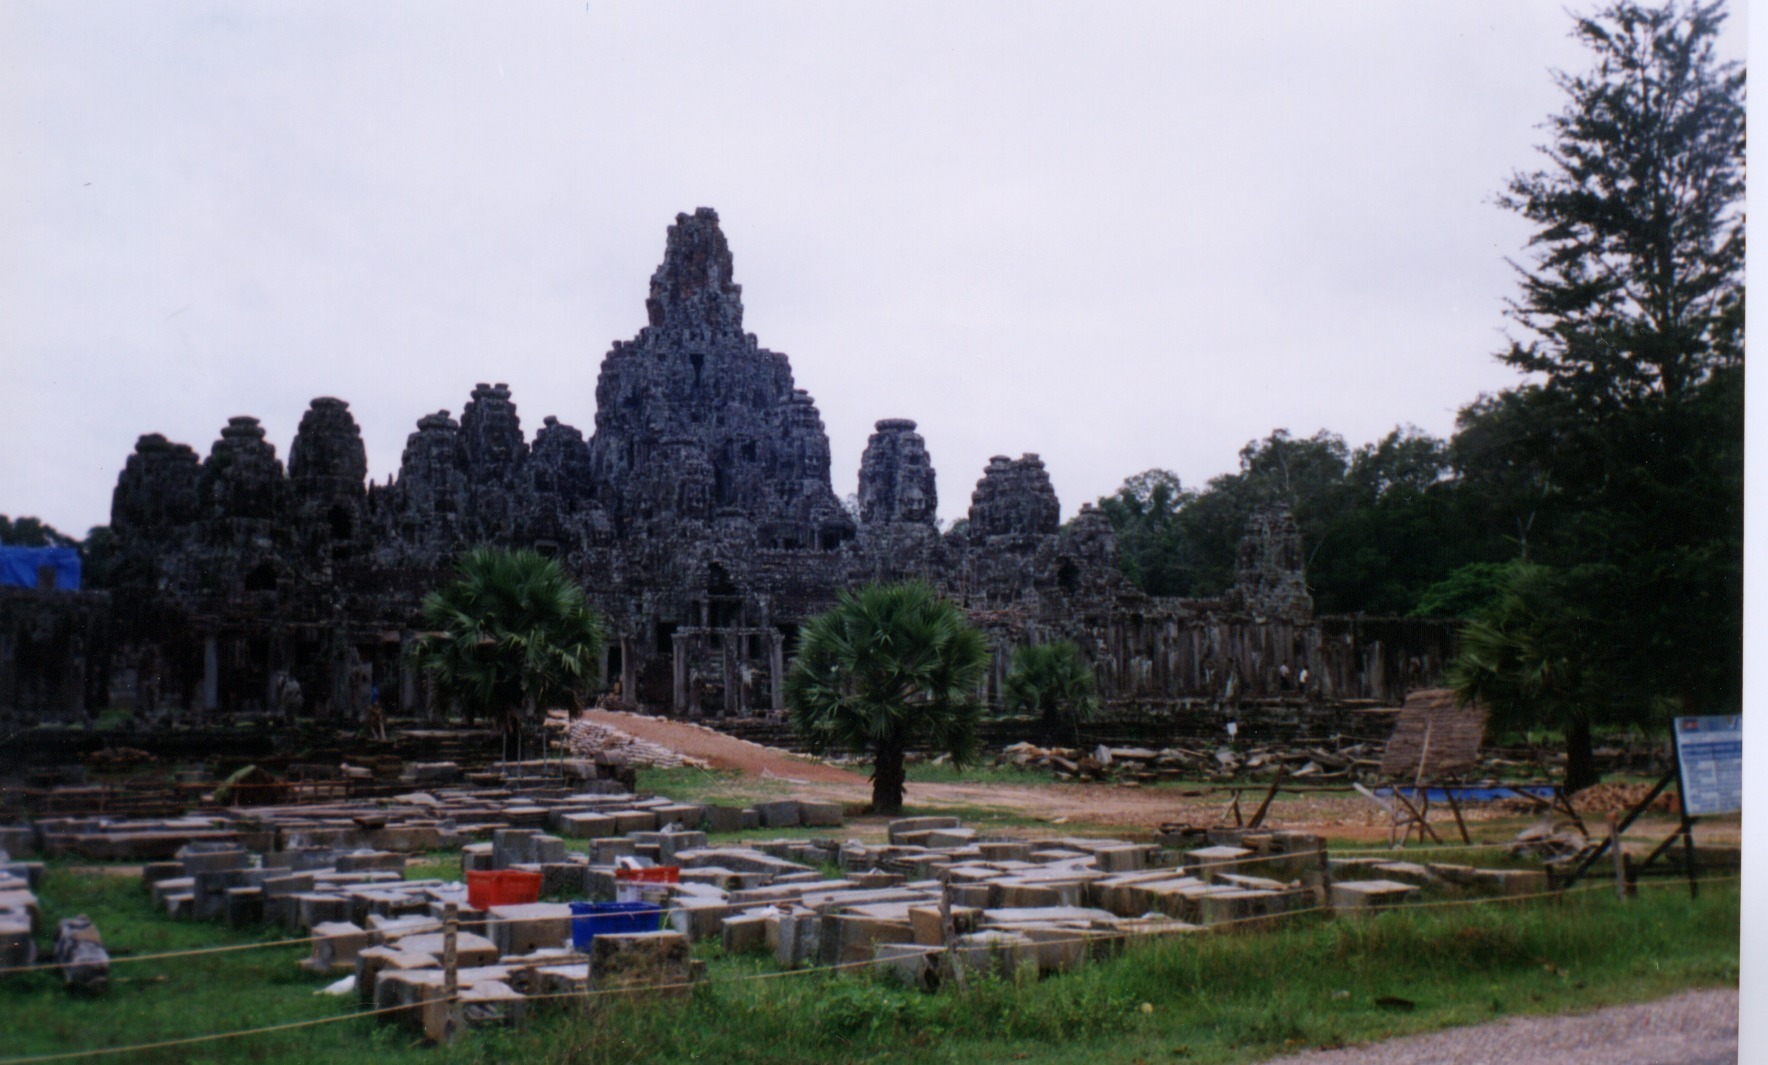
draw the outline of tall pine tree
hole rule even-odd
[[[1567,107],[1548,121],[1547,167],[1513,176],[1500,203],[1537,224],[1519,295],[1508,314],[1526,333],[1500,357],[1537,378],[1506,396],[1464,410],[1456,463],[1465,483],[1502,510],[1534,566],[1517,570],[1505,602],[1531,604],[1528,612],[1494,607],[1476,628],[1507,653],[1479,655],[1472,640],[1460,664],[1457,687],[1495,703],[1536,698],[1541,712],[1568,730],[1570,766],[1589,768],[1589,726],[1696,712],[1736,712],[1741,694],[1742,428],[1744,213],[1744,71],[1714,51],[1724,12],[1719,4],[1673,2],[1654,8],[1623,0],[1574,24],[1593,61],[1585,73],[1557,75]],[[1530,664],[1579,682],[1541,687]],[[1511,720],[1528,707],[1497,707]],[[1553,690],[1553,713],[1539,694]]]

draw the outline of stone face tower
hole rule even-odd
[[[1038,454],[1026,453],[1016,460],[1001,456],[993,456],[973,494],[969,517],[969,536],[982,542],[996,537],[1030,537],[1056,534],[1060,523],[1060,506],[1047,472]]]
[[[631,342],[617,342],[604,359],[598,381],[596,426],[590,449],[595,483],[611,487],[605,503],[619,529],[728,513],[754,524],[764,547],[831,550],[853,537],[854,527],[831,488],[829,443],[813,399],[795,386],[787,357],[758,346],[755,336],[743,332],[741,290],[732,280],[732,258],[715,211],[702,207],[669,227],[664,260],[653,276],[646,305],[650,323]],[[692,471],[693,485],[677,485],[671,471]]]
[[[936,522],[937,501],[936,478],[923,438],[917,433],[915,420],[897,418],[878,421],[861,460],[858,490],[860,521],[867,526],[883,523],[912,523],[933,526]]]
[[[1250,516],[1238,550],[1235,585],[1232,594],[1242,608],[1255,615],[1293,620],[1305,620],[1312,617],[1313,601],[1307,590],[1302,542],[1299,528],[1287,506],[1282,504],[1267,504],[1254,510]]]
[[[344,551],[362,536],[365,513],[367,461],[360,431],[345,402],[331,397],[315,398],[303,416],[290,450],[287,470],[296,523],[302,534],[303,548],[312,554]]]

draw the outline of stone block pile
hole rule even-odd
[[[1329,859],[1332,881],[1330,900],[1335,913],[1352,913],[1417,902],[1424,895],[1447,895],[1509,897],[1546,892],[1552,887],[1545,869],[1492,869],[1452,863],[1418,863],[1383,857],[1343,857]]]
[[[44,932],[42,910],[37,894],[42,888],[45,867],[41,861],[13,860],[11,848],[27,854],[37,846],[35,834],[17,827],[0,827],[0,969],[19,969],[39,963],[38,937]],[[50,958],[58,966],[67,988],[97,994],[108,985],[109,957],[98,929],[85,914],[60,920]]]
[[[168,860],[147,862],[142,880],[169,916],[241,925],[271,923],[312,940],[306,970],[347,977],[360,1001],[439,1039],[453,1026],[518,1022],[531,1004],[567,1002],[586,991],[681,993],[696,978],[693,943],[718,941],[728,953],[771,954],[780,967],[877,965],[920,987],[986,972],[1013,979],[1068,971],[1141,939],[1206,930],[1258,929],[1305,911],[1363,915],[1437,895],[1517,896],[1548,888],[1544,873],[1375,857],[1330,857],[1320,837],[1298,831],[1218,829],[1165,837],[1158,843],[1080,836],[1033,840],[978,831],[949,816],[890,821],[884,843],[821,837],[715,842],[708,831],[841,825],[838,805],[790,800],[737,809],[623,794],[454,791],[402,796],[383,805],[255,810],[256,822],[230,821],[227,838],[215,838],[212,822],[192,818],[176,827],[198,832]],[[461,876],[504,869],[540,875],[541,900],[469,903],[469,884],[455,879],[406,879],[407,855],[397,850],[345,846],[415,827],[462,839]],[[657,865],[670,875],[646,877],[641,897],[658,904],[658,928],[574,938],[571,900],[609,901]],[[34,950],[35,899],[10,911],[5,885],[28,885],[37,863],[0,867],[0,930],[8,917],[24,934],[15,950]],[[459,1009],[446,1007],[443,925],[451,911],[458,921],[455,948]],[[27,839],[15,829],[0,838],[21,842],[72,838],[67,824],[52,824]],[[127,835],[131,827],[107,824],[101,836]]]
[[[686,939],[677,933],[653,933],[653,945],[627,948],[595,969],[595,954],[572,949],[571,911],[568,905],[546,902],[473,908],[467,901],[467,884],[455,880],[404,879],[405,856],[389,852],[337,852],[318,847],[256,855],[235,844],[204,841],[186,846],[175,861],[150,863],[144,870],[144,881],[170,916],[223,921],[232,925],[268,922],[282,925],[291,935],[311,937],[311,954],[299,964],[314,974],[347,975],[364,1008],[397,1010],[386,1015],[440,1039],[447,1024],[485,1025],[520,1021],[529,996],[552,996],[593,987],[592,972],[603,971],[614,986],[688,983],[695,973],[686,964]],[[550,838],[532,830],[499,830],[498,837],[508,868],[533,864],[516,859],[547,855]],[[461,1008],[451,1016],[444,1003],[445,918],[451,905],[458,917],[455,951]]]
[[[838,827],[844,822],[841,804],[790,800],[740,807],[712,804],[677,803],[662,797],[638,797],[609,781],[582,781],[568,786],[555,781],[517,789],[505,787],[455,788],[415,792],[384,799],[230,809],[175,818],[79,817],[45,818],[26,826],[0,827],[0,847],[9,839],[51,856],[127,862],[172,861],[187,844],[226,844],[261,853],[318,848],[338,850],[361,849],[407,853],[447,848],[473,841],[489,841],[498,829],[541,828],[567,840],[621,837],[634,830],[654,831],[669,825],[723,832],[747,828],[807,825]]]
[[[38,955],[36,938],[42,929],[41,907],[36,893],[41,889],[44,868],[42,862],[11,859],[10,848],[17,847],[22,854],[31,843],[30,837],[10,829],[0,830],[0,968],[15,968],[35,964]]]
[[[1151,844],[1079,837],[1039,841],[983,836],[946,816],[893,821],[884,845],[813,840],[755,844],[753,850],[784,855],[822,848],[818,864],[836,863],[844,873],[839,880],[782,877],[767,885],[721,890],[688,874],[713,861],[722,869],[738,864],[731,853],[683,853],[683,882],[670,907],[673,926],[693,940],[718,932],[729,952],[769,951],[782,966],[882,962],[913,982],[923,982],[942,967],[942,953],[957,972],[988,970],[1004,973],[1065,971],[1141,937],[1188,932],[1210,925],[1253,924],[1322,903],[1325,851],[1319,838],[1298,833],[1265,833],[1247,841],[1260,848],[1207,846],[1183,853]],[[1259,860],[1271,867],[1263,877],[1247,871]]]
[[[1207,781],[1217,783],[1271,779],[1281,771],[1287,779],[1318,784],[1378,778],[1382,744],[1358,737],[1337,735],[1322,740],[1291,744],[1148,748],[1099,745],[1092,748],[1041,747],[1024,741],[1004,747],[994,761],[996,765],[1051,771],[1057,781],[1114,781],[1131,785],[1167,781]]]
[[[251,852],[236,843],[201,841],[186,845],[172,861],[147,863],[143,870],[143,882],[170,918],[221,922],[237,928],[274,923],[296,936],[310,934],[321,924],[365,920],[370,917],[435,916],[446,902],[465,903],[465,885],[448,880],[405,880],[405,856],[386,851],[346,851],[309,847],[264,853]]]

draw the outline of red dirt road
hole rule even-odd
[[[1164,823],[1232,824],[1231,797],[1227,792],[1169,787],[1129,787],[1113,784],[911,783],[907,787],[907,801],[913,806],[989,808],[1058,825],[1068,821],[1152,832]],[[794,795],[855,805],[870,802],[870,780],[863,774],[745,741],[698,724],[624,712],[589,710],[585,714],[594,721],[758,780],[783,781]],[[1281,793],[1267,816],[1267,826],[1329,832],[1338,839],[1386,842],[1388,817],[1367,800],[1353,793]],[[1717,819],[1697,825],[1697,837],[1703,842],[1735,844],[1739,829],[1733,819]],[[1639,838],[1667,836],[1674,823],[1658,816],[1642,819],[1633,832]],[[1241,794],[1241,814],[1249,818],[1265,794],[1263,785],[1252,783]],[[1498,810],[1467,808],[1467,820],[1477,822],[1507,815]],[[1432,820],[1447,839],[1454,836],[1454,825],[1432,811]]]
[[[641,739],[666,746],[684,755],[705,760],[716,768],[737,770],[759,778],[774,778],[809,783],[865,785],[868,780],[862,775],[735,738],[697,724],[632,713],[591,709],[580,715],[596,723],[618,729]]]
[[[909,783],[906,798],[915,806],[986,807],[1058,823],[1069,821],[1152,830],[1170,821],[1217,822],[1227,815],[1230,799],[1227,795],[1186,796],[1174,788],[1130,788],[1107,784]],[[861,805],[871,799],[868,776],[745,741],[697,724],[617,711],[586,710],[588,719],[706,761],[718,768],[736,770],[756,778],[792,782],[795,795]],[[1286,828],[1333,824],[1340,830],[1368,826],[1372,838],[1381,831],[1374,808],[1358,797],[1286,797],[1272,811]],[[1249,816],[1262,796],[1262,789],[1249,788],[1242,798],[1243,813]]]

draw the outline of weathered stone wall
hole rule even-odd
[[[1407,688],[1434,681],[1451,651],[1446,624],[1402,620],[1313,618],[1298,528],[1281,507],[1255,513],[1240,551],[1236,587],[1220,600],[1152,600],[1122,576],[1110,523],[1089,506],[1064,528],[1049,475],[1038,455],[992,458],[975,485],[967,522],[940,534],[934,462],[912,419],[878,420],[861,461],[857,515],[843,510],[831,483],[829,441],[813,398],[795,384],[788,360],[744,332],[741,293],[715,212],[678,215],[646,299],[647,325],[603,357],[591,437],[548,414],[530,442],[507,384],[477,384],[456,420],[443,410],[419,417],[390,484],[367,485],[362,435],[344,400],[321,396],[304,412],[285,470],[255,417],[231,417],[206,458],[153,433],[141,437],[117,481],[112,518],[118,553],[113,599],[0,602],[0,631],[13,641],[0,681],[0,713],[41,715],[115,698],[153,719],[192,721],[242,715],[355,723],[376,691],[387,709],[428,715],[446,712],[404,662],[424,592],[446,579],[452,558],[474,544],[532,548],[561,559],[606,615],[611,639],[604,676],[625,701],[682,713],[740,716],[779,708],[779,680],[799,625],[833,604],[840,589],[873,580],[926,579],[961,604],[993,639],[997,657],[984,694],[997,697],[1016,646],[1071,638],[1096,665],[1103,698],[1121,712],[1151,714],[1183,704],[1222,707],[1273,696],[1398,701]],[[63,634],[20,642],[36,630]]]
[[[110,670],[109,597],[101,592],[76,592],[0,587],[0,736],[40,723],[83,723],[92,708],[103,706]]]

